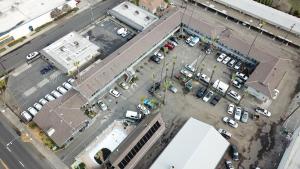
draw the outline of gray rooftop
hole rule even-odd
[[[80,129],[86,125],[85,122],[87,122],[88,118],[81,110],[81,106],[85,104],[87,100],[85,100],[76,90],[71,90],[64,95],[60,98],[50,102],[43,106],[42,110],[34,117],[33,121],[46,133],[51,129],[54,129],[54,133],[49,137],[59,146],[61,146]]]
[[[253,0],[215,0],[215,1],[235,9],[239,11],[241,11],[247,14],[255,17],[262,20],[279,27],[285,30],[289,31],[294,24],[296,25],[294,27],[291,31],[297,34],[300,34],[300,19],[296,17],[283,12],[278,10],[256,2]]]
[[[158,17],[147,11],[127,1],[126,1],[122,3],[110,10],[109,13],[125,23],[140,31],[144,30],[145,29],[155,22],[157,19],[158,21]]]
[[[77,65],[79,68],[80,66],[85,64],[91,60],[94,57],[99,54],[99,47],[80,35],[79,33],[75,32],[70,32],[70,33],[64,36],[50,45],[42,49],[41,53],[46,57],[48,57],[61,65],[62,65],[69,71],[73,71],[77,69]],[[75,64],[78,63],[78,65]]]
[[[199,167],[205,169],[215,169],[222,158],[228,147],[229,143],[226,139],[221,136],[215,128],[210,125],[197,120],[191,117],[184,125],[160,155],[155,161],[149,169],[169,169],[173,165],[177,169],[199,169]]]

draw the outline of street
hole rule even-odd
[[[30,143],[26,143],[22,142],[20,136],[17,135],[16,131],[14,131],[11,125],[7,123],[5,117],[4,118],[2,114],[0,114],[0,131],[1,135],[0,140],[0,168],[8,169],[18,169],[22,168],[29,169],[48,169],[52,168],[49,164],[45,157],[41,156],[34,148]]]
[[[1,74],[5,72],[9,71],[21,65],[26,62],[25,56],[30,53],[34,51],[38,51],[60,38],[68,33],[72,31],[77,31],[83,28],[92,22],[92,17],[96,19],[106,14],[107,10],[112,8],[120,2],[120,0],[111,0],[107,1],[103,1],[92,6],[93,13],[91,13],[91,9],[89,8],[83,11],[69,19],[64,21],[60,23],[55,27],[34,39],[33,38],[30,42],[0,58],[0,61],[2,65],[0,69]]]

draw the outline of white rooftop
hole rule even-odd
[[[214,169],[216,168],[220,160],[223,156],[229,145],[229,142],[221,136],[215,128],[210,125],[197,120],[191,117],[184,125],[174,138],[151,166],[150,169],[170,169],[171,165],[176,169]]]
[[[98,53],[99,47],[91,42],[87,39],[83,37],[79,34],[75,32],[71,32],[55,42],[50,45],[46,47],[41,51],[44,56],[48,58],[50,57],[52,61],[53,60],[54,60],[61,65],[63,65],[67,70],[72,71],[76,68],[76,64],[77,62],[79,67],[92,59],[92,57],[96,56]]]
[[[111,12],[113,12],[119,15],[125,19],[136,24],[140,26],[144,29],[151,25],[151,24],[157,20],[158,20],[158,17],[147,11],[127,1],[125,1],[112,9]]]
[[[280,11],[276,9],[267,6],[256,2],[253,0],[214,0],[216,1],[227,6],[229,6],[237,10],[242,11],[247,14],[255,17],[269,23],[280,27],[285,30],[289,31],[294,24],[296,24],[295,25],[291,31],[297,34],[300,34],[300,19],[296,17]]]
[[[0,0],[0,29],[0,33],[8,30],[12,28],[18,24],[19,23],[25,23],[43,14],[48,12],[56,7],[63,5],[65,2],[65,0]]]
[[[300,164],[300,160],[299,162],[300,156],[300,126],[294,133],[292,137],[292,140],[287,149],[286,149],[284,154],[278,167],[278,169],[295,169],[299,168]]]

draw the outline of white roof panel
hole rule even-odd
[[[170,169],[171,166],[173,166],[177,169],[197,169],[201,168],[206,169],[215,169],[223,156],[229,145],[229,142],[221,136],[215,128],[210,125],[197,120],[193,118],[190,118],[169,144],[166,148],[156,160],[150,168],[151,169]]]
[[[292,31],[293,32],[297,34],[300,34],[300,19],[296,17],[283,12],[273,8],[267,6],[256,2],[252,0],[213,0],[215,1],[225,5],[233,8],[237,10],[242,11],[247,14],[253,16],[257,18],[286,30],[289,31],[294,24]]]

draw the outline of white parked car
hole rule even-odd
[[[117,34],[123,37],[126,37],[128,34],[127,28],[121,27],[123,28],[121,28],[117,30]]]
[[[266,116],[269,117],[271,116],[271,112],[268,111],[268,110],[258,107],[256,108],[255,109],[256,112]]]
[[[234,119],[238,121],[241,119],[242,113],[242,108],[240,107],[236,107],[235,112]]]
[[[231,138],[232,134],[224,129],[220,128],[219,127],[218,131],[221,135],[227,139]]]
[[[227,56],[222,62],[223,64],[227,64],[231,59],[231,57]]]
[[[237,88],[240,89],[242,87],[241,83],[240,83],[236,80],[232,80],[232,85]]]
[[[145,115],[149,115],[150,114],[150,110],[147,109],[144,105],[140,104],[138,104],[137,107],[138,110]]]
[[[48,94],[45,96],[45,98],[46,100],[51,101],[55,100],[55,99],[52,95]]]
[[[117,98],[121,95],[121,93],[114,89],[110,89],[109,92],[111,95]]]
[[[201,80],[205,82],[205,83],[209,83],[210,81],[210,77],[205,74],[201,73],[203,74],[198,73],[197,76],[198,78],[199,76],[199,80]]]
[[[164,56],[158,49],[155,53],[154,51],[154,55],[155,55],[161,60],[165,59],[164,58]]]
[[[42,98],[39,100],[39,102],[41,105],[45,105],[48,101],[46,99]]]
[[[26,111],[23,111],[21,114],[22,118],[26,121],[24,122],[30,122],[32,120],[32,116]]]
[[[190,64],[186,64],[185,67],[187,70],[194,73],[196,69],[191,65]]]
[[[186,43],[188,43],[189,44],[193,38],[193,36],[191,36],[186,39]]]
[[[106,104],[101,100],[100,99],[97,103],[100,108],[102,111],[106,111],[108,108]]]
[[[71,84],[75,82],[75,79],[71,78],[70,79],[69,77],[68,82]]]
[[[236,76],[240,78],[245,81],[248,79],[248,75],[247,77],[244,73],[238,72],[236,72]]]
[[[58,90],[61,94],[65,95],[63,94],[67,93],[67,91],[64,87],[60,86],[57,87],[57,92]]]
[[[128,110],[125,115],[125,117],[130,119],[137,120],[141,119],[142,115],[139,113],[134,111],[130,111]]]
[[[213,91],[208,91],[207,93],[203,98],[203,100],[204,102],[208,102],[212,97],[214,93]]]
[[[273,91],[273,95],[272,99],[274,99],[275,100],[278,96],[280,92],[278,89],[274,89]]]
[[[230,126],[234,128],[237,128],[238,127],[238,123],[231,118],[229,117],[223,117],[223,121],[229,125]]]
[[[193,74],[187,70],[185,69],[181,69],[180,73],[184,75],[189,78],[192,78]]]
[[[229,114],[233,114],[235,109],[235,105],[231,103],[228,105],[227,113]]]
[[[241,95],[240,95],[236,92],[232,90],[230,90],[227,94],[234,99],[238,101],[240,101],[241,97]]]
[[[40,103],[36,103],[33,105],[35,109],[36,108],[39,112],[42,108],[42,105]]]
[[[58,98],[62,96],[63,95],[58,92],[59,91],[54,90],[50,93],[56,98]]]
[[[73,88],[71,84],[67,82],[65,82],[62,84],[67,90],[71,90]]]
[[[125,90],[128,90],[129,89],[129,85],[125,82],[122,82],[118,85],[121,85],[119,86]]]
[[[39,55],[39,52],[35,51],[36,52],[33,52],[27,55],[26,58],[27,60],[31,60],[35,58]]]
[[[217,62],[222,62],[223,60],[226,56],[226,54],[222,53],[217,57]]]
[[[30,107],[27,109],[30,114],[34,117],[38,112],[35,108],[31,107]]]

